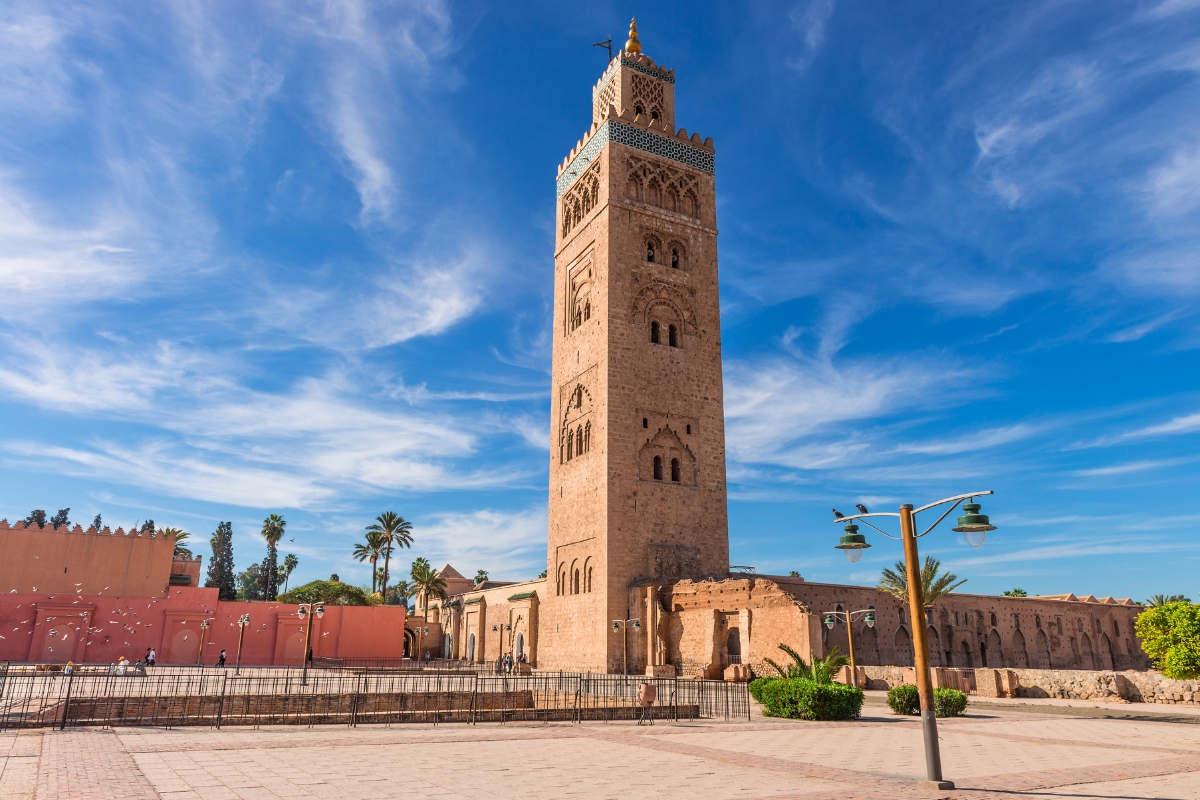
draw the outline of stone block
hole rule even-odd
[[[748,666],[740,664],[732,664],[725,668],[723,675],[724,680],[728,682],[745,682],[750,680],[751,676]]]
[[[670,664],[664,664],[662,665],[651,665],[646,667],[645,675],[649,677],[662,678],[674,678],[677,674],[674,666]]]

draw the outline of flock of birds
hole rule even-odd
[[[868,514],[870,513],[865,505],[861,503],[856,504],[856,509],[862,514]],[[835,508],[831,510],[836,520],[840,520],[845,518],[845,516]]]

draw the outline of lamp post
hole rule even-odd
[[[203,666],[203,651],[208,630],[211,623],[210,619],[206,618],[200,623],[201,633],[200,631],[201,637],[200,646],[197,663],[197,666]]]
[[[307,623],[304,648],[302,655],[302,685],[306,685],[308,658],[312,628],[314,618],[322,618],[325,612],[323,603],[318,602],[299,605],[297,615],[303,623],[307,618]]]
[[[247,613],[238,618],[237,624],[239,628],[239,639],[236,662],[235,675],[240,675],[240,666],[245,630],[250,623],[250,615]]]
[[[623,636],[623,674],[628,675],[628,654],[627,650],[628,640],[628,629],[631,623],[635,630],[640,629],[640,619],[634,618],[633,619],[617,620],[612,621],[612,631],[622,630]]]
[[[424,635],[428,633],[428,626],[419,626],[414,629],[418,635],[417,644],[417,651],[413,657],[419,665],[422,663],[422,647],[421,643]]]
[[[965,500],[970,501],[963,505],[964,514],[958,518],[958,524],[953,530],[964,533],[967,542],[973,547],[982,546],[988,531],[995,530],[987,516],[980,513],[980,505],[974,502],[974,497],[992,495],[993,491],[980,491],[939,500],[916,509],[910,504],[901,504],[898,513],[886,512],[873,513],[860,506],[862,513],[844,516],[835,511],[836,524],[846,523],[836,549],[842,549],[851,563],[859,561],[863,550],[870,547],[854,522],[858,520],[889,538],[903,540],[910,615],[912,623],[916,680],[919,696],[926,757],[927,786],[937,789],[954,789],[953,783],[943,779],[933,700],[933,689],[929,663],[927,630],[921,573],[916,539],[930,532]],[[951,504],[932,525],[920,533],[916,532],[915,515],[947,503]],[[867,517],[899,517],[901,531],[900,537],[893,536],[867,521]]]
[[[851,685],[857,687],[857,677],[852,628],[852,623],[856,615],[862,615],[867,626],[873,628],[875,624],[875,610],[873,608],[854,611],[829,611],[824,616],[824,624],[831,630],[836,624],[836,620],[840,617],[846,619],[851,675]]]

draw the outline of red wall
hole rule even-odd
[[[229,665],[236,660],[239,631],[235,621],[246,612],[252,620],[246,630],[241,663],[252,665],[302,663],[304,625],[296,615],[297,605],[266,602],[218,601],[216,588],[172,587],[166,597],[55,594],[8,594],[0,596],[0,660],[93,663],[114,663],[122,654],[134,662],[142,658],[148,646],[157,649],[157,664],[196,663],[203,619],[211,619],[202,657],[205,664],[214,664],[224,647]],[[311,647],[315,657],[354,657],[401,658],[403,651],[405,609],[401,606],[327,606],[324,618],[313,621]]]

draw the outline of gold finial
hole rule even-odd
[[[629,38],[625,44],[624,48],[626,52],[638,54],[642,52],[641,45],[638,39],[638,34],[636,24],[636,18],[631,18],[631,22],[629,34]]]

